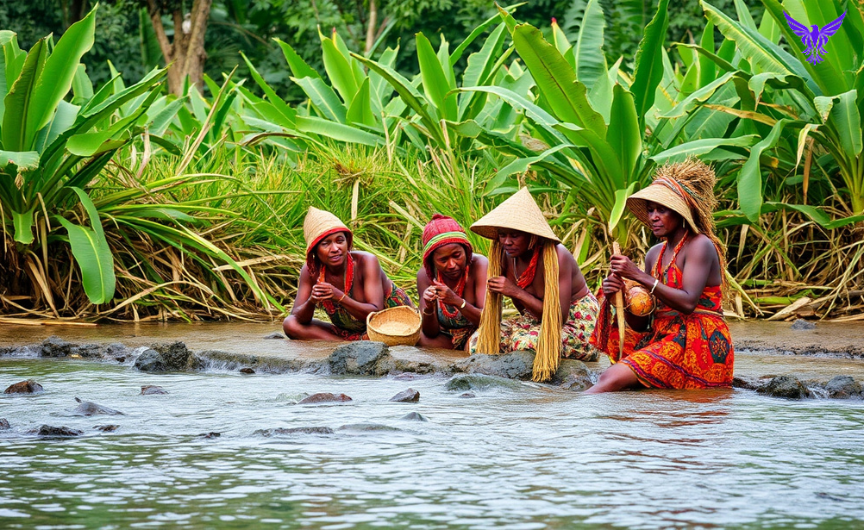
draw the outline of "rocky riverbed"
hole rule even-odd
[[[523,351],[494,356],[480,354],[471,356],[458,352],[401,347],[389,348],[382,343],[365,341],[335,345],[328,343],[300,343],[289,341],[278,332],[249,338],[241,343],[230,343],[231,349],[191,349],[184,341],[158,342],[142,345],[139,335],[131,343],[105,342],[78,343],[53,335],[37,343],[18,346],[0,346],[0,357],[33,357],[93,361],[124,364],[147,373],[218,371],[238,371],[244,374],[301,372],[325,376],[396,377],[409,380],[423,375],[454,378],[449,383],[467,392],[477,386],[506,385],[511,381],[530,381],[534,353]],[[863,399],[864,395],[861,384],[864,367],[852,334],[838,342],[836,334],[829,346],[838,351],[817,347],[819,337],[811,327],[805,332],[811,334],[809,341],[799,340],[795,343],[804,348],[800,363],[789,363],[790,343],[781,341],[780,348],[764,353],[749,349],[764,343],[765,339],[745,338],[738,342],[735,387],[786,399],[824,398],[843,399]],[[581,391],[591,386],[608,363],[605,359],[600,362],[586,363],[574,360],[563,360],[557,372],[546,386],[572,391]],[[9,386],[6,393],[26,393],[42,391],[38,381],[23,381]],[[801,333],[786,325],[788,335]]]

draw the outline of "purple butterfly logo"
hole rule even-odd
[[[824,47],[827,43],[829,38],[839,29],[846,14],[846,11],[837,19],[820,29],[817,25],[813,25],[809,28],[792,18],[789,14],[784,11],[785,16],[791,29],[797,36],[801,37],[803,44],[808,47],[803,53],[808,56],[808,61],[812,64],[822,62],[827,52]]]

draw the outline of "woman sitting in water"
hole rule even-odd
[[[475,254],[463,228],[452,218],[436,214],[423,230],[423,267],[417,273],[417,289],[422,297],[422,333],[420,339],[421,346],[449,349],[464,349],[469,338],[477,329],[486,292],[486,274],[488,263],[485,257]]]
[[[353,234],[336,216],[331,213],[310,207],[304,222],[304,236],[307,244],[306,263],[301,270],[297,294],[292,312],[283,322],[283,329],[290,339],[345,340],[360,340],[366,338],[366,317],[371,313],[387,308],[405,305],[414,306],[403,290],[397,288],[384,272],[375,256],[369,253],[352,250]],[[313,318],[314,312],[319,305],[329,315],[332,325]]]
[[[631,260],[622,256],[612,257],[611,273],[603,283],[603,292],[607,298],[623,289],[623,278],[633,280],[651,291],[658,300],[653,319],[626,313],[625,354],[619,359],[618,330],[613,330],[605,303],[591,342],[609,356],[614,365],[603,373],[598,382],[588,393],[612,391],[633,387],[694,388],[730,387],[732,383],[734,355],[730,334],[721,309],[722,292],[725,285],[725,260],[723,245],[716,236],[712,212],[717,203],[713,193],[715,178],[712,168],[697,160],[689,158],[686,162],[665,166],[657,171],[653,183],[627,200],[628,209],[664,242],[648,250],[645,271],[640,270]]]
[[[599,304],[589,289],[574,257],[559,241],[526,188],[522,189],[470,227],[472,231],[493,241],[489,258],[487,294],[479,330],[470,340],[470,351],[492,354],[521,350],[536,351],[532,378],[537,381],[547,380],[556,372],[560,356],[593,361],[600,355],[588,342],[594,327]],[[521,315],[501,322],[501,295],[510,297]]]

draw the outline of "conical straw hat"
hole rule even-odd
[[[700,232],[693,218],[692,211],[683,197],[676,191],[672,189],[662,182],[656,181],[644,188],[627,199],[627,206],[636,217],[642,222],[650,227],[648,215],[647,202],[650,201],[661,205],[674,211],[683,217],[694,232],[698,234]]]
[[[306,244],[306,252],[307,256],[322,239],[334,233],[342,231],[347,233],[350,249],[353,239],[353,235],[349,228],[337,217],[332,213],[309,206],[310,207],[304,221],[304,236]]]
[[[493,239],[497,238],[498,229],[502,228],[520,231],[554,241],[558,244],[559,239],[552,230],[539,207],[526,187],[524,187],[472,225],[470,229],[484,238]]]

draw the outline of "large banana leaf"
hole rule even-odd
[[[668,25],[668,0],[660,0],[657,12],[652,20],[645,29],[645,34],[638,47],[636,57],[636,65],[633,83],[630,89],[633,94],[637,113],[640,123],[644,127],[646,115],[654,103],[656,89],[663,77],[663,51]]]

